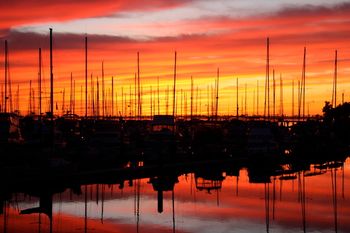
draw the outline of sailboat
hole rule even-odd
[[[11,83],[9,73],[8,45],[7,41],[5,39],[5,63],[4,61],[5,67],[5,89],[3,103],[2,101],[3,106],[0,112],[0,142],[1,148],[10,149],[14,147],[13,145],[17,146],[19,144],[23,143],[23,139],[21,135],[20,128],[20,118],[18,114],[12,111],[11,88]],[[8,106],[8,101],[10,102],[10,106]]]

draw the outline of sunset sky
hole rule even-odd
[[[92,73],[94,84],[102,75],[102,60],[104,63],[106,103],[111,103],[111,79],[114,75],[116,97],[118,105],[115,110],[126,115],[133,114],[134,92],[134,76],[137,71],[137,52],[140,53],[140,73],[143,92],[143,114],[150,114],[150,89],[152,88],[152,102],[156,104],[157,92],[157,77],[159,77],[161,113],[165,113],[166,97],[166,89],[172,89],[174,62],[174,52],[177,51],[177,114],[184,113],[184,106],[187,101],[187,114],[190,102],[191,75],[194,81],[196,113],[207,114],[208,100],[215,85],[216,71],[220,68],[219,97],[219,114],[236,114],[236,78],[239,78],[239,101],[240,113],[257,114],[257,82],[259,82],[259,115],[264,113],[264,94],[266,51],[266,37],[270,38],[271,80],[273,68],[276,74],[276,114],[280,114],[280,75],[283,80],[283,102],[284,114],[292,114],[292,81],[295,85],[295,102],[294,113],[297,114],[297,82],[301,79],[304,47],[307,47],[306,64],[306,111],[312,114],[320,114],[325,101],[331,101],[335,51],[338,50],[338,104],[342,102],[342,92],[345,101],[349,101],[350,75],[350,1],[300,0],[245,1],[241,0],[170,0],[124,1],[120,0],[92,1],[77,1],[1,0],[0,5],[0,51],[1,93],[4,93],[4,41],[8,40],[9,48],[10,76],[12,84],[12,100],[15,109],[17,104],[17,86],[19,85],[19,106],[21,113],[27,114],[29,107],[29,82],[32,81],[35,103],[30,104],[37,114],[38,102],[37,76],[38,70],[38,47],[43,48],[43,66],[44,84],[43,97],[44,111],[48,111],[49,69],[49,28],[53,29],[55,97],[54,101],[57,106],[56,113],[62,114],[63,89],[65,93],[65,111],[69,110],[70,88],[70,77],[71,71],[76,84],[76,113],[81,114],[81,86],[84,86],[85,73],[84,54],[84,36],[88,37],[89,104],[91,100],[90,77]],[[123,88],[123,98],[131,107],[122,109],[121,104]],[[169,105],[172,104],[172,91],[169,93]],[[131,89],[132,97],[131,104],[129,98]],[[273,97],[271,92],[271,107]]]

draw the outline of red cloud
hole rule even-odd
[[[111,0],[103,0],[105,1],[93,0],[86,1],[84,0],[72,1],[68,0],[56,1],[29,0],[25,1],[17,0],[4,0],[0,2],[1,15],[0,13],[0,35],[3,35],[7,31],[13,27],[21,25],[25,25],[35,23],[40,23],[56,21],[63,21],[83,18],[104,16],[117,13],[121,11],[139,11],[137,10],[147,11],[173,7],[183,4],[191,0],[169,0],[165,1],[159,0],[137,1]]]

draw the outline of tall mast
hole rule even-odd
[[[150,117],[152,118],[153,109],[152,98],[152,87],[150,84]]]
[[[269,78],[270,71],[269,62],[269,36],[267,39],[267,46],[266,63],[266,71],[265,86],[265,90],[264,107],[264,117],[266,117],[266,112],[269,119],[270,116],[270,105],[269,107],[270,102],[269,100],[270,94],[269,85],[270,87]]]
[[[282,76],[280,73],[280,113],[282,118],[284,113],[283,102],[283,85]]]
[[[254,117],[254,112],[256,108],[256,100],[255,96],[256,94],[256,90],[254,90],[253,93],[253,103],[252,114]]]
[[[335,50],[335,55],[334,72],[333,86],[332,99],[332,103],[333,107],[336,107],[337,103],[337,50]]]
[[[295,103],[294,105],[294,97],[295,99],[294,95],[294,91],[295,93],[294,88],[294,79],[292,82],[292,117],[294,117],[294,107]]]
[[[244,110],[244,115],[248,116],[247,115],[247,83],[245,83],[245,93],[244,98],[245,96],[244,103],[245,101]]]
[[[137,110],[137,102],[138,104],[137,99],[137,75],[135,71],[134,84],[134,116],[136,120],[136,118],[138,113],[137,112],[138,108]]]
[[[104,119],[105,115],[105,92],[104,77],[104,63],[102,60],[102,116]]]
[[[190,111],[191,120],[193,120],[193,77],[191,74],[191,92],[190,103],[190,107],[191,113]]]
[[[257,103],[256,108],[256,113],[258,117],[259,113],[259,80],[257,80],[257,100],[256,100],[257,102],[256,105]]]
[[[50,105],[51,121],[53,121],[54,117],[54,94],[53,77],[53,58],[52,35],[52,28],[50,28]],[[52,124],[52,134],[54,129]]]
[[[208,84],[207,87],[207,114],[209,120],[210,114],[210,88]]]
[[[121,112],[122,116],[125,115],[124,102],[124,90],[122,85],[121,93],[122,97],[121,102],[122,100],[122,108],[121,106],[122,110],[122,114]]]
[[[167,86],[166,93],[166,115],[168,115],[169,101],[169,86]]]
[[[157,78],[157,102],[158,112],[158,116],[160,113],[160,97],[159,93],[160,95],[159,90],[159,75]]]
[[[19,83],[17,86],[17,107],[16,108],[19,112],[19,107],[20,109],[19,105],[20,107],[19,102]]]
[[[8,44],[6,39],[5,42],[5,65],[4,63],[5,69],[5,86],[4,103],[4,111],[6,114],[7,110],[7,100],[8,98],[7,93],[8,77]]]
[[[133,86],[129,85],[129,106],[128,104],[129,108],[129,116],[131,119],[133,109],[132,106],[132,87]]]
[[[75,108],[76,104],[75,99],[76,101],[76,96],[75,92],[76,88],[75,80],[73,80],[73,114],[75,114]]]
[[[196,91],[195,106],[195,115],[199,116],[198,115],[198,108],[199,110],[198,105],[199,93],[198,84],[196,87]]]
[[[180,92],[180,115],[182,118],[183,114],[183,91],[181,87]]]
[[[91,94],[91,116],[95,116],[96,115],[95,112],[95,101],[94,86],[93,77],[93,73],[91,73],[90,78],[91,92],[90,96]]]
[[[267,75],[266,73],[267,81],[267,110],[268,118],[270,118],[270,82],[269,78],[270,70],[270,59],[269,55],[270,57],[269,44],[269,38],[267,38],[267,64],[266,71]]]
[[[70,113],[72,113],[73,107],[73,78],[72,73],[71,71],[70,82]]]
[[[218,114],[218,110],[219,104],[218,99],[219,101],[219,68],[217,68],[217,72],[216,85],[216,101],[215,108],[216,106],[215,111],[215,118],[217,121]]]
[[[273,117],[277,116],[276,115],[276,88],[275,75],[275,71],[273,68]]]
[[[174,67],[174,77],[173,92],[173,117],[175,117],[175,113],[176,109],[174,108],[176,108],[175,104],[176,98],[176,67],[177,63],[176,65],[177,59],[177,53],[175,50],[175,55],[174,60],[175,58]]]
[[[87,36],[85,36],[85,117],[87,117],[88,105],[88,84],[87,69],[88,69],[87,66],[87,60],[88,56],[87,47]]]
[[[298,92],[298,97],[297,95],[298,99],[298,117],[300,120],[301,114],[301,83],[299,79],[298,81],[298,90],[297,88]]]
[[[114,116],[114,78],[112,75],[112,89],[111,98],[112,104],[111,102],[112,106],[110,107],[112,107],[111,112],[112,116]],[[130,94],[131,96],[131,92],[130,90]],[[131,108],[132,108],[131,104],[130,107]]]
[[[305,89],[306,67],[306,47],[304,47],[304,52],[303,67],[302,82],[301,86],[302,90],[302,97],[301,95],[302,101],[302,107],[303,105],[302,113],[303,119],[305,116]]]
[[[100,87],[99,89],[99,78],[97,75],[97,81],[96,86],[97,84],[96,88],[97,86],[96,97],[96,105],[97,111],[96,109],[97,113],[97,117],[101,116],[100,115],[100,104],[99,97],[100,99],[99,91]]]
[[[237,119],[239,115],[239,93],[238,82],[238,78],[236,78],[236,115]]]
[[[38,84],[39,100],[39,117],[41,116],[42,110],[42,89],[41,91],[42,87],[42,59],[41,48],[39,48],[39,63],[38,80]]]
[[[29,106],[28,115],[31,115],[32,113],[32,80],[30,80],[29,89]]]
[[[80,111],[82,116],[84,110],[83,99],[83,85],[80,85],[80,108],[81,110]]]
[[[65,108],[64,110],[65,106],[65,88],[63,89],[62,100],[62,115],[63,115],[65,111],[64,112]]]
[[[140,65],[139,56],[139,52],[137,52],[137,74],[138,90],[138,117],[140,121],[141,117],[141,113],[142,115],[141,108],[141,94],[140,77]]]

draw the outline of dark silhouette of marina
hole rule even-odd
[[[333,85],[332,101],[325,103],[322,116],[309,116],[305,110],[306,47],[304,51],[302,75],[298,90],[298,114],[289,117],[283,114],[283,108],[277,115],[275,104],[275,76],[273,71],[273,108],[270,107],[270,91],[269,38],[267,42],[266,75],[264,109],[264,115],[239,115],[238,97],[236,115],[222,116],[218,115],[220,70],[218,69],[211,101],[207,115],[195,114],[193,110],[194,90],[191,78],[191,110],[189,115],[177,113],[176,69],[177,55],[175,51],[174,66],[172,112],[162,115],[159,110],[159,85],[158,89],[158,104],[151,104],[150,115],[142,115],[142,87],[140,81],[139,52],[137,56],[137,72],[135,76],[135,103],[129,106],[135,114],[118,114],[113,100],[114,94],[112,88],[110,105],[100,99],[98,80],[96,93],[93,85],[88,88],[88,38],[85,36],[85,114],[79,116],[74,113],[74,92],[70,96],[70,109],[57,117],[54,113],[52,43],[52,29],[50,32],[50,111],[42,115],[41,96],[41,49],[39,49],[39,113],[22,116],[11,110],[11,83],[8,78],[8,45],[5,41],[5,91],[0,115],[1,145],[0,171],[1,183],[0,201],[2,205],[1,213],[4,217],[3,232],[7,232],[7,223],[8,211],[13,204],[15,195],[21,193],[37,198],[39,206],[20,210],[20,214],[35,214],[47,216],[50,222],[49,231],[53,232],[54,221],[52,215],[53,196],[68,190],[85,199],[85,219],[84,232],[88,232],[87,199],[87,188],[99,184],[103,189],[118,184],[121,191],[126,183],[135,188],[135,216],[139,219],[140,209],[140,180],[147,179],[157,196],[157,212],[162,213],[164,209],[163,201],[164,193],[172,193],[172,231],[176,232],[175,188],[181,176],[193,175],[196,190],[217,194],[217,205],[219,205],[219,195],[224,179],[223,173],[237,178],[236,195],[239,195],[238,184],[240,170],[247,169],[250,183],[264,184],[265,200],[266,231],[269,232],[271,219],[275,219],[276,181],[285,182],[296,180],[298,184],[298,200],[300,204],[302,220],[302,231],[307,232],[307,190],[305,179],[331,172],[332,180],[332,202],[334,213],[334,231],[338,233],[337,170],[344,172],[344,164],[349,154],[350,130],[350,103],[337,104],[337,51],[335,57],[335,73]],[[102,196],[97,198],[97,202],[102,199],[102,207],[101,221],[103,221],[104,196],[102,191]],[[89,89],[96,100],[89,103],[88,93]],[[157,103],[154,95],[149,103]],[[344,197],[344,182],[342,182],[342,194]],[[137,233],[139,230],[139,220],[137,220]],[[104,84],[104,75],[102,75],[102,87]],[[71,78],[71,91],[74,84]]]

